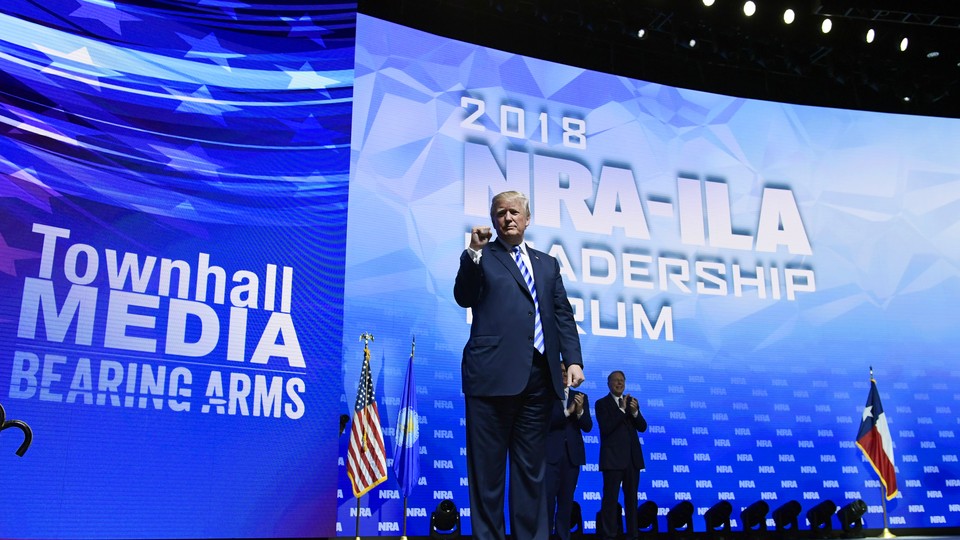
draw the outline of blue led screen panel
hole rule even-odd
[[[641,496],[666,509],[690,499],[700,515],[719,500],[729,500],[737,511],[760,499],[775,507],[795,498],[805,509],[827,498],[842,504],[861,497],[867,504],[866,527],[882,528],[881,483],[854,443],[874,369],[895,446],[900,495],[888,503],[891,528],[960,526],[957,369],[960,238],[960,121],[798,106],[696,92],[579,69],[451,40],[360,15],[358,26],[352,166],[344,293],[343,401],[354,401],[362,357],[361,332],[372,332],[373,369],[388,448],[392,447],[407,359],[414,336],[422,478],[409,499],[408,535],[427,535],[429,515],[442,499],[454,499],[470,532],[459,364],[469,330],[469,314],[455,303],[452,292],[458,261],[472,225],[487,225],[491,194],[513,188],[531,195],[529,242],[559,258],[578,322],[591,404],[606,395],[606,374],[621,368],[651,427],[642,437],[647,466],[640,479]],[[402,530],[402,494],[392,476],[361,501],[359,534],[397,535]],[[588,459],[576,493],[588,533],[595,530],[601,487],[596,429],[586,437]],[[338,532],[354,535],[357,507],[341,465]]]

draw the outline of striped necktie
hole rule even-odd
[[[535,284],[531,273],[524,262],[522,256],[521,247],[518,245],[513,247],[514,259],[526,283],[527,287],[533,298],[535,314],[535,327],[534,346],[540,353],[544,353],[544,340],[538,300]]]

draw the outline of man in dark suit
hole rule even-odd
[[[592,431],[593,423],[589,408],[589,401],[586,394],[566,388],[566,397],[556,402],[551,419],[550,429],[547,440],[547,487],[548,523],[555,527],[557,537],[561,540],[569,540],[571,527],[571,511],[581,466],[586,463],[584,444],[582,433]]]
[[[478,540],[501,540],[505,539],[504,492],[506,463],[509,454],[510,514],[511,533],[516,540],[547,540],[549,535],[545,485],[546,439],[552,405],[562,397],[564,386],[578,386],[583,381],[582,360],[578,333],[556,258],[525,245],[523,236],[530,220],[529,200],[521,193],[513,191],[496,194],[491,205],[491,219],[498,236],[493,242],[490,227],[473,226],[469,248],[462,253],[453,293],[458,305],[473,309],[470,338],[464,348],[461,367],[462,387],[465,399],[467,462],[473,537]],[[568,367],[566,380],[561,379],[561,361]]]
[[[609,394],[595,402],[596,415],[600,430],[600,443],[599,466],[602,474],[603,486],[601,501],[601,513],[600,534],[601,540],[615,540],[620,529],[618,522],[621,518],[617,505],[621,485],[623,493],[623,507],[626,520],[625,539],[636,539],[638,535],[637,518],[639,473],[645,466],[638,434],[647,430],[647,423],[640,411],[638,401],[629,394],[624,394],[626,376],[620,370],[611,372],[608,378]]]

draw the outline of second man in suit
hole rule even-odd
[[[608,377],[609,394],[595,402],[596,415],[600,431],[599,467],[602,473],[601,520],[599,531],[601,540],[616,540],[620,530],[621,516],[618,510],[618,499],[622,486],[624,515],[626,519],[625,538],[629,540],[637,539],[638,533],[637,517],[639,473],[645,466],[638,434],[647,430],[647,423],[640,411],[637,399],[624,392],[626,386],[624,373],[618,370],[610,373]]]
[[[584,393],[570,389],[565,389],[565,397],[557,402],[554,407],[547,442],[547,498],[549,522],[555,529],[557,538],[561,540],[569,540],[571,529],[571,513],[577,484],[581,467],[586,463],[583,434],[592,430],[593,422],[590,412],[588,397]]]

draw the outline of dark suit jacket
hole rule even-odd
[[[625,469],[631,464],[638,470],[644,469],[645,465],[640,444],[638,438],[638,432],[644,432],[647,428],[647,423],[641,412],[635,419],[628,410],[623,413],[610,393],[595,402],[595,410],[600,432],[599,469],[604,470],[612,470]]]
[[[498,239],[488,243],[483,249],[479,265],[473,262],[467,250],[462,253],[453,295],[460,306],[473,309],[473,320],[469,339],[464,348],[461,368],[463,393],[468,396],[507,396],[520,394],[527,385],[533,357],[534,303],[521,273],[508,249]],[[527,246],[538,297],[545,348],[554,389],[558,399],[563,396],[560,363],[582,365],[580,342],[572,310],[561,278],[559,264],[555,258]]]
[[[547,453],[548,463],[556,463],[565,458],[569,460],[570,465],[583,466],[586,462],[585,452],[582,432],[592,431],[593,421],[590,413],[588,397],[580,392],[571,389],[567,403],[559,399],[552,414],[550,430],[547,441],[548,446]],[[584,398],[584,413],[578,418],[576,414],[565,416],[564,410],[577,394],[582,394]]]

